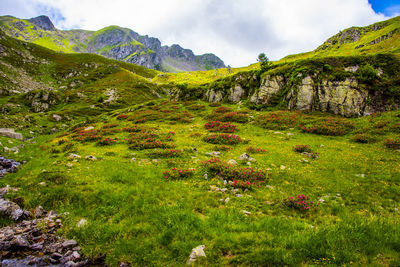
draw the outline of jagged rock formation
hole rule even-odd
[[[295,110],[328,112],[348,117],[357,117],[371,114],[375,112],[400,108],[398,84],[399,80],[397,73],[400,69],[396,67],[399,60],[396,56],[384,55],[379,55],[363,58],[331,59],[310,61],[306,61],[298,63],[284,64],[263,74],[256,71],[244,72],[202,86],[196,89],[181,88],[172,90],[172,99],[187,99],[191,97],[190,92],[203,91],[203,99],[212,102],[234,102],[245,101],[252,107],[259,108],[276,106],[287,109]],[[366,62],[375,62],[378,66],[373,67]],[[349,65],[355,61],[363,65]],[[365,73],[372,76],[366,80]],[[386,66],[384,70],[380,66]]]
[[[55,31],[56,29],[51,21],[47,16],[42,15],[37,17],[29,19],[28,21],[34,24],[40,28],[47,31]]]
[[[41,16],[27,20],[17,19],[10,16],[0,17],[0,28],[12,37],[46,46],[49,41],[47,47],[53,50],[67,52],[96,53],[112,59],[121,60],[143,66],[148,68],[171,72],[202,70],[221,68],[225,67],[223,61],[213,54],[196,55],[190,50],[175,44],[170,47],[166,46],[162,46],[161,42],[156,38],[145,35],[141,35],[129,29],[116,26],[110,26],[95,32],[90,31],[78,30],[63,31],[56,29],[50,19],[46,16]]]

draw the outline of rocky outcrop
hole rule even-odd
[[[355,77],[355,73],[359,67],[357,66],[346,67],[346,71],[354,74],[341,81],[328,79],[326,75],[318,74],[304,76],[300,73],[294,76],[274,75],[271,74],[263,76],[257,85],[257,79],[253,79],[252,74],[242,74],[235,76],[228,81],[221,81],[216,83],[219,87],[211,84],[203,97],[210,102],[215,102],[226,101],[236,103],[242,100],[249,100],[250,103],[260,106],[275,106],[278,104],[292,110],[313,111],[319,111],[332,113],[348,117],[355,117],[367,115],[379,111],[383,111],[392,108],[400,108],[400,103],[389,104],[382,98],[382,94],[373,94],[369,89],[367,84],[360,83]],[[253,86],[246,86],[251,83]]]
[[[28,21],[32,23],[42,29],[48,31],[55,31],[56,29],[53,24],[49,18],[50,17],[44,16],[46,15],[42,15],[37,17],[29,19]]]
[[[274,76],[266,75],[261,81],[260,89],[251,97],[251,102],[255,103],[256,104],[266,104],[270,102],[271,98],[277,94],[284,85],[284,80],[282,76]]]
[[[356,79],[352,78],[348,78],[344,81],[334,81],[322,80],[321,82],[317,82],[309,76],[306,76],[298,87],[291,90],[287,97],[288,101],[288,108],[298,110],[315,110],[332,113],[348,117],[356,117],[364,115],[369,115],[375,110],[370,104],[371,97],[368,91],[360,85]]]
[[[45,90],[40,90],[38,91],[32,91],[28,93],[27,94],[27,98],[29,102],[29,105],[33,108],[34,112],[41,112],[48,111],[52,106],[57,104],[60,102],[61,98],[55,91]]]
[[[0,128],[0,136],[3,136],[16,139],[22,140],[23,138],[22,134],[21,133],[17,133],[13,130],[15,129],[9,128]]]

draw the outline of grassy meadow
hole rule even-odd
[[[400,111],[394,111],[356,119],[346,119],[326,114],[283,111],[251,111],[239,105],[224,105],[201,102],[171,102],[158,100],[98,115],[53,135],[40,135],[26,143],[18,154],[4,153],[9,158],[28,161],[17,173],[8,174],[0,183],[21,188],[7,197],[23,196],[26,208],[31,210],[40,205],[64,214],[61,234],[78,241],[87,257],[104,258],[107,265],[118,266],[120,262],[128,262],[135,266],[185,266],[192,248],[205,244],[207,258],[199,258],[194,266],[367,266],[398,266],[400,262],[399,202],[400,198]],[[15,146],[20,142],[1,137],[2,146]],[[244,152],[254,159],[238,160]],[[233,158],[237,164],[225,163]],[[97,159],[85,159],[90,155]]]

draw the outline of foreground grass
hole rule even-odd
[[[61,212],[66,212],[62,234],[75,239],[81,244],[85,253],[91,257],[104,257],[108,265],[117,266],[119,262],[130,262],[133,266],[156,265],[183,266],[193,248],[202,244],[206,245],[207,258],[200,260],[199,265],[219,266],[224,265],[257,266],[296,265],[398,265],[400,261],[399,203],[400,197],[400,152],[385,147],[382,142],[386,137],[399,138],[398,133],[389,130],[377,132],[372,126],[378,123],[365,118],[351,120],[356,126],[350,134],[334,137],[303,133],[295,127],[284,130],[265,129],[252,122],[238,125],[238,134],[250,142],[231,146],[231,151],[221,151],[221,160],[237,159],[250,146],[266,149],[266,153],[250,155],[258,161],[252,163],[252,167],[268,169],[269,177],[259,188],[233,193],[224,181],[207,176],[201,162],[211,158],[206,152],[217,151],[215,145],[204,142],[202,138],[208,134],[204,127],[213,108],[204,103],[158,103],[154,106],[136,107],[136,111],[123,110],[87,125],[100,130],[104,124],[117,124],[116,128],[131,127],[135,125],[133,121],[115,119],[118,114],[136,116],[145,110],[171,110],[173,115],[188,110],[194,118],[186,123],[156,114],[140,126],[157,128],[161,132],[175,131],[173,144],[184,152],[180,158],[150,159],[147,150],[131,150],[125,142],[102,147],[93,142],[75,142],[70,131],[63,135],[38,137],[35,144],[27,145],[19,154],[7,156],[29,162],[17,173],[8,175],[1,182],[2,187],[7,184],[22,188],[16,195],[25,197],[25,206],[32,209],[38,205]],[[302,193],[321,203],[317,209],[304,212],[291,209],[283,205],[283,200]],[[162,172],[173,167],[182,168],[196,168],[193,178],[171,181],[165,180]],[[361,129],[366,133],[369,128],[378,137],[374,143],[362,144],[351,141],[354,134]],[[300,144],[308,145],[321,156],[317,159],[309,159],[293,151],[293,147]],[[227,187],[227,193],[210,192],[210,186]],[[396,113],[383,114],[381,120],[397,121]],[[76,161],[67,160],[70,153],[80,154],[82,158]],[[127,137],[127,133],[120,132],[109,135],[121,139]],[[76,225],[83,218],[89,222],[81,228]],[[97,161],[84,160],[87,155],[98,157]],[[4,146],[8,142],[5,137],[0,139]],[[73,144],[68,149],[63,140]],[[250,112],[256,118],[260,113]]]

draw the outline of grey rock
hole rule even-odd
[[[1,214],[9,217],[15,221],[19,220],[22,216],[23,214],[23,210],[16,204],[6,199],[4,199],[0,198],[0,212]]]
[[[68,240],[66,241],[61,245],[65,248],[71,248],[76,246],[77,244],[78,243],[74,240]]]
[[[44,216],[46,212],[42,206],[38,206],[35,210],[34,213],[34,217],[36,218],[40,218]]]
[[[21,133],[17,133],[13,130],[15,129],[9,128],[0,128],[0,136],[3,136],[16,139],[22,140],[23,138],[22,134]]]
[[[205,245],[201,245],[197,247],[192,249],[191,253],[188,260],[187,265],[193,265],[198,258],[201,257],[206,257],[204,250],[206,247]]]

